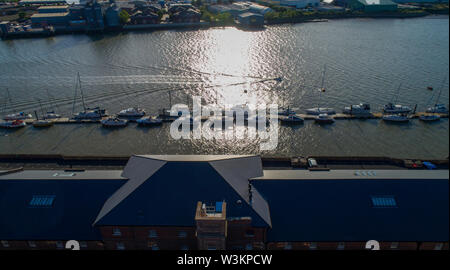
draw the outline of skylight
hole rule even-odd
[[[392,196],[372,196],[371,199],[372,205],[373,207],[384,208],[390,208],[397,207],[397,203],[394,197]]]
[[[29,203],[29,206],[34,207],[51,207],[53,204],[56,196],[54,195],[33,195],[33,196]]]

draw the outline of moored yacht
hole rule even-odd
[[[370,114],[370,105],[366,103],[361,103],[357,105],[353,105],[346,107],[345,106],[343,112],[344,114],[359,115]]]
[[[116,117],[109,117],[109,118],[102,120],[101,123],[103,127],[124,127],[127,125],[128,121],[129,120],[120,119]]]
[[[397,114],[408,113],[412,110],[410,107],[402,105],[390,103],[388,103],[383,107],[383,111],[384,113],[393,114]]]
[[[443,104],[435,104],[435,105],[426,109],[426,112],[429,113],[437,113],[448,114],[449,111],[447,107]]]
[[[43,117],[43,119],[57,119],[62,117],[58,114],[57,115],[54,111],[50,111],[46,113]]]
[[[133,108],[129,108],[122,110],[118,113],[118,117],[127,117],[131,118],[138,117],[143,117],[146,113],[144,109],[141,109],[137,107],[131,107]]]
[[[53,125],[54,123],[53,121],[49,120],[42,119],[38,119],[38,120],[33,121],[32,125],[35,127],[49,127]]]
[[[143,117],[137,120],[138,125],[142,125],[146,126],[146,125],[150,126],[154,125],[158,125],[162,124],[162,119],[158,117],[152,116],[146,116],[148,117]]]
[[[388,115],[383,115],[382,119],[385,121],[392,122],[408,122],[409,120],[409,118],[404,114],[386,114]]]
[[[316,115],[325,114],[329,115],[334,114],[336,113],[334,109],[330,108],[313,108],[305,110],[306,113],[312,115]]]
[[[436,121],[440,120],[440,116],[438,115],[420,115],[419,118],[419,120],[427,122]]]
[[[0,128],[18,128],[26,126],[26,123],[24,121],[20,120],[11,120],[9,121],[1,121],[0,124]]]
[[[335,122],[335,119],[330,116],[327,114],[320,114],[314,119],[316,123],[323,124],[330,124]]]
[[[279,116],[279,118],[282,123],[289,124],[300,124],[304,122],[304,119],[302,117],[292,114],[293,115],[283,116]]]
[[[86,120],[95,119],[99,119],[105,116],[107,116],[107,113],[105,109],[101,109],[98,107],[94,108],[88,108],[85,110],[76,114],[75,114],[73,118],[77,120],[81,120],[86,119]]]
[[[4,120],[8,121],[19,120],[31,119],[32,117],[32,115],[27,113],[22,112],[18,112],[20,113],[11,114],[4,116],[3,119]]]

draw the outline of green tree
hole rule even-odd
[[[23,11],[21,11],[18,13],[19,19],[24,19],[26,15],[27,14]]]
[[[122,24],[126,24],[128,21],[129,20],[130,16],[126,10],[122,10],[119,14],[119,19],[121,23]]]

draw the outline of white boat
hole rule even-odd
[[[105,110],[98,107],[92,109],[88,108],[85,110],[76,114],[75,114],[73,118],[77,120],[90,119],[98,119],[103,117],[107,115],[106,110]]]
[[[127,125],[128,121],[128,120],[121,119],[114,117],[109,117],[109,118],[102,120],[101,123],[103,127],[124,127]]]
[[[290,109],[290,107],[286,108],[281,107],[279,110],[278,115],[287,116],[292,115],[296,113],[294,110]]]
[[[327,114],[320,114],[314,119],[316,123],[330,124],[335,122],[334,118],[333,118]]]
[[[311,115],[315,115],[326,114],[331,115],[336,113],[334,109],[330,108],[313,108],[305,110],[307,114]]]
[[[427,122],[436,121],[440,120],[440,116],[438,115],[420,115],[419,118],[419,120],[424,121],[429,121]]]
[[[436,104],[432,107],[430,107],[426,109],[426,112],[429,113],[437,113],[448,114],[449,112],[448,108],[443,104]]]
[[[32,125],[35,127],[49,127],[53,125],[55,123],[53,122],[54,121],[41,119],[39,120],[40,119],[33,121]]]
[[[138,117],[142,117],[146,114],[145,110],[135,107],[131,107],[133,108],[129,108],[122,110],[118,113],[118,117],[127,117],[131,118]]]
[[[392,122],[408,122],[409,120],[409,119],[406,115],[400,114],[391,114],[387,115],[383,115],[382,119],[385,121]]]
[[[0,128],[18,128],[26,126],[26,123],[24,121],[20,120],[11,120],[9,121],[1,121],[0,124]]]
[[[439,104],[439,101],[442,90],[444,87],[445,82],[447,78],[448,77],[446,77],[443,82],[438,95],[435,102],[435,105],[426,109],[426,112],[429,113],[437,113],[448,114],[449,112],[448,108],[443,104]]]
[[[279,116],[279,118],[282,123],[291,124],[300,124],[304,122],[304,119],[299,116],[295,115],[290,115],[286,116]]]
[[[397,114],[408,113],[412,110],[410,107],[402,105],[390,103],[389,103],[383,107],[383,111],[384,113],[393,114]]]
[[[146,116],[148,117],[144,117],[137,120],[138,125],[158,125],[162,124],[162,119],[159,118],[154,116]]]
[[[336,113],[336,111],[332,108],[326,108],[320,107],[320,103],[321,97],[323,92],[325,92],[325,86],[324,88],[325,82],[325,78],[326,66],[324,66],[324,70],[322,76],[322,82],[321,87],[319,90],[320,94],[319,95],[319,103],[318,101],[319,106],[314,108],[306,109],[305,112],[310,115],[317,115],[324,114],[331,115]]]
[[[47,112],[43,117],[43,119],[57,119],[62,117],[60,115],[55,113],[54,111],[49,111],[51,112]]]
[[[84,99],[84,95],[81,86],[81,81],[79,73],[77,75],[77,85],[75,86],[79,86],[83,108],[84,110],[76,114],[72,117],[76,120],[85,120],[83,119],[89,120],[103,118],[101,117],[107,116],[107,113],[105,109],[100,109],[99,107],[91,108],[86,108],[86,105]],[[75,87],[75,96],[76,98],[76,92],[78,87]],[[75,108],[75,98],[74,99],[73,108]]]
[[[20,120],[31,119],[33,115],[22,112],[18,112],[20,113],[11,114],[7,115],[2,119],[7,121]]]
[[[343,113],[346,114],[357,115],[361,115],[370,114],[370,105],[366,103],[361,103],[357,105],[352,105],[348,107],[344,107]]]

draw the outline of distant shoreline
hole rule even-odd
[[[119,28],[113,29],[107,29],[96,31],[86,31],[85,29],[65,27],[67,28],[57,28],[52,32],[47,30],[28,32],[17,32],[11,33],[2,36],[2,39],[8,40],[10,39],[33,38],[37,38],[48,37],[58,35],[81,34],[110,33],[117,33],[135,31],[158,31],[165,30],[188,29],[194,30],[221,27],[237,27],[236,23],[220,23],[198,22],[196,23],[178,23],[158,24],[136,25],[125,25]],[[266,19],[264,26],[286,24],[291,24],[315,22],[322,20],[334,19],[350,19],[361,18],[384,19],[399,19],[416,18],[430,16],[448,16],[448,14],[437,14],[426,12],[421,12],[407,13],[397,12],[391,13],[363,14],[352,14],[348,13],[344,14],[323,14],[293,18],[272,20],[268,21]]]

